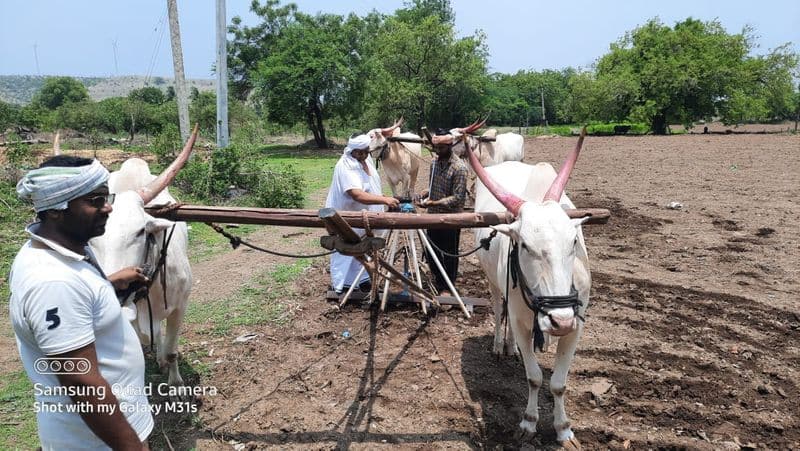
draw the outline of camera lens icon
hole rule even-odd
[[[91,365],[88,359],[84,358],[68,358],[47,357],[37,359],[34,363],[34,369],[39,374],[85,374],[89,372]]]

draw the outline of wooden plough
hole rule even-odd
[[[176,205],[165,208],[152,207],[147,209],[151,215],[177,221],[213,222],[325,228],[329,234],[320,238],[320,244],[324,248],[357,258],[369,273],[373,282],[369,299],[375,299],[381,279],[399,285],[413,293],[412,299],[418,300],[424,312],[427,302],[437,305],[444,303],[459,305],[463,313],[469,318],[470,312],[460,296],[448,297],[436,297],[427,292],[418,284],[393,267],[390,256],[388,261],[379,253],[387,246],[387,238],[372,236],[371,230],[384,229],[392,230],[477,228],[514,222],[514,216],[507,212],[481,212],[446,214],[422,214],[414,213],[337,211],[328,207],[318,210],[258,208],[252,207],[227,207],[192,205]],[[607,209],[568,209],[566,214],[573,218],[589,217],[587,224],[605,224],[611,215]],[[368,230],[363,237],[354,231],[354,227]],[[384,289],[382,310],[385,306],[387,293]],[[343,298],[345,302],[350,293]]]

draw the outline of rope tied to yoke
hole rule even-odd
[[[476,252],[481,249],[489,250],[491,244],[491,240],[497,235],[497,230],[493,229],[489,236],[486,237],[479,240],[479,245],[475,248],[467,252],[459,254],[452,254],[445,251],[438,247],[433,241],[429,239],[431,246],[438,252],[446,256],[450,257],[459,258],[466,257]]]
[[[363,223],[364,223],[364,227],[366,236],[370,237],[374,237],[372,230],[370,226],[369,221],[368,211],[366,210],[361,210]]]
[[[316,254],[304,255],[291,254],[265,249],[247,242],[238,237],[227,232],[218,225],[210,222],[204,223],[228,239],[233,249],[237,249],[241,244],[255,250],[273,255],[292,258],[312,258],[326,256],[336,252],[335,250]]]

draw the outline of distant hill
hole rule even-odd
[[[152,77],[146,85],[145,82],[146,76],[120,76],[118,77],[72,77],[82,82],[87,87],[91,99],[96,101],[111,97],[126,96],[131,90],[149,86],[154,86],[164,90],[175,83],[172,78]],[[34,94],[41,89],[47,76],[19,75],[0,75],[0,100],[5,102],[23,105],[30,102]],[[187,81],[188,89],[195,87],[201,91],[215,90],[215,80],[192,79]]]

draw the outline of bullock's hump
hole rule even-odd
[[[131,158],[122,163],[119,170],[112,173],[109,182],[109,190],[113,193],[120,193],[126,191],[136,190],[143,187],[156,178],[150,171],[148,163],[140,158]]]

